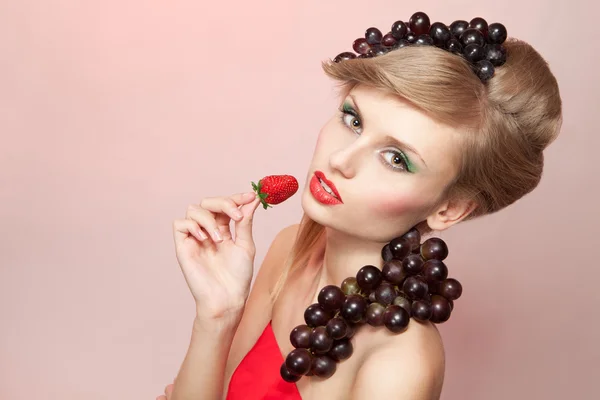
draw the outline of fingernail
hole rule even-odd
[[[198,230],[197,233],[198,235],[202,240],[206,240],[208,237],[202,230]]]
[[[222,237],[219,230],[218,229],[218,228],[213,231],[213,238],[216,240],[221,241],[222,239]]]
[[[238,210],[237,210],[233,212],[233,216],[237,219],[241,219],[243,216],[243,214]]]
[[[256,193],[254,192],[248,192],[243,195],[249,199],[254,199],[256,197]]]

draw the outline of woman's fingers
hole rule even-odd
[[[169,400],[171,400],[170,399],[172,395],[174,385],[172,384],[170,384],[166,386],[165,391],[166,399]]]
[[[260,204],[260,200],[256,195],[254,201],[251,202],[242,206],[240,210],[244,217],[239,221],[235,221],[235,233],[236,237],[235,244],[244,248],[251,253],[254,254],[255,246],[253,239],[253,234],[252,232],[254,215],[257,208]]]
[[[205,232],[203,232],[197,222],[191,219],[180,219],[174,221],[173,226],[174,233],[174,237],[176,244],[187,238],[191,235],[199,241],[202,242],[209,239]]]
[[[200,206],[192,204],[188,208],[186,214],[186,219],[194,221],[217,243],[222,241],[227,235],[219,226],[216,220],[214,215],[209,211],[204,209]]]
[[[233,219],[234,221],[238,221],[242,219],[243,215],[238,207],[251,202],[256,198],[256,194],[252,191],[247,193],[238,193],[228,197],[216,197],[203,199],[200,205],[202,208],[214,213],[219,225],[225,225],[229,226],[229,219]],[[229,218],[225,217],[226,214]]]

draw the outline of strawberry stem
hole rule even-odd
[[[265,193],[261,193],[262,184],[260,179],[256,185],[253,181],[252,183],[251,181],[253,189],[257,194],[265,210],[270,207],[272,208],[266,201],[267,196],[269,195]]]

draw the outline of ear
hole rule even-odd
[[[426,220],[429,227],[433,230],[440,231],[444,230],[466,218],[470,214],[478,207],[474,200],[462,198],[464,199],[458,199],[448,200],[444,202],[439,206],[436,209]]]

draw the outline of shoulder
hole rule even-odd
[[[436,400],[440,398],[444,376],[445,360],[443,345],[441,337],[436,327],[431,323],[423,324],[411,320],[411,326],[406,332],[396,335],[385,333],[387,337],[371,349],[358,370],[354,386],[352,390],[352,399],[377,398],[400,398],[404,400]]]

